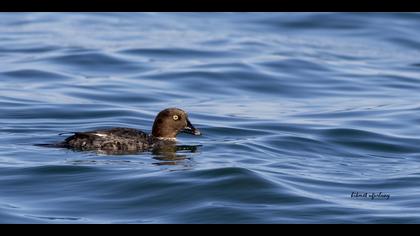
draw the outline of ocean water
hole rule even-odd
[[[407,13],[160,13],[1,13],[0,21],[0,223],[420,223],[420,14]],[[173,153],[159,154],[148,152],[126,155],[109,155],[35,146],[34,144],[59,142],[69,135],[59,133],[118,126],[150,131],[155,114],[166,107],[178,107],[187,111],[193,124],[203,132],[202,136],[178,135],[178,145],[199,146],[196,150],[184,150]]]

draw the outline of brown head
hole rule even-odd
[[[200,131],[194,127],[188,119],[188,116],[186,112],[180,109],[176,108],[168,108],[160,112],[159,112],[155,119],[152,130],[152,136],[160,138],[175,138],[178,133],[181,132],[187,133],[195,135],[201,135]]]

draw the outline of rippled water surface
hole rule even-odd
[[[0,223],[420,223],[420,14],[238,13],[87,14],[69,13],[1,13],[0,20]],[[205,134],[199,137],[182,134],[178,136],[179,145],[200,145],[196,151],[183,150],[167,155],[144,152],[133,155],[109,155],[35,146],[34,144],[59,142],[67,136],[59,133],[117,126],[137,128],[149,132],[156,113],[167,107],[179,107],[189,112],[190,121]],[[376,198],[364,197],[363,193],[381,195]]]

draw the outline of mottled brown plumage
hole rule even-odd
[[[201,135],[201,133],[191,124],[185,111],[177,108],[167,108],[159,113],[156,117],[153,126],[151,135],[138,130],[129,128],[115,128],[96,130],[88,132],[77,132],[73,135],[69,137],[62,143],[60,145],[64,147],[81,150],[98,150],[106,152],[119,153],[128,153],[142,151],[158,146],[174,144],[176,135],[180,132],[189,133],[195,135]]]

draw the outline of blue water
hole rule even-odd
[[[0,223],[420,223],[420,37],[420,14],[244,13],[96,13],[1,13],[0,21]],[[146,152],[128,155],[110,155],[34,146],[38,143],[52,143],[62,141],[66,136],[59,133],[117,126],[130,127],[150,131],[155,114],[166,107],[178,107],[188,111],[191,122],[205,134],[199,137],[182,134],[178,136],[179,145],[202,145],[194,152],[186,150],[163,155]],[[381,194],[380,198],[354,197],[356,193]]]

